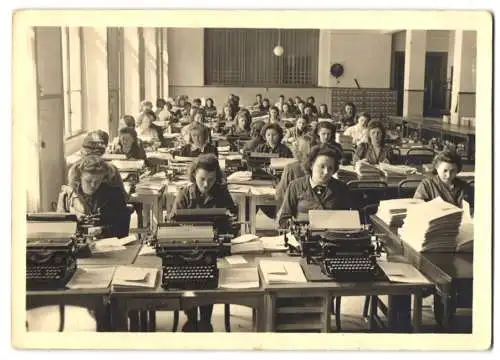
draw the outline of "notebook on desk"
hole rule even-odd
[[[159,273],[159,269],[153,268],[147,268],[128,266],[118,266],[115,271],[113,278],[112,283],[113,288],[117,290],[150,289],[155,288],[157,283]]]

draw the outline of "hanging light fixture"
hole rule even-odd
[[[282,48],[280,39],[281,41],[280,34],[281,36],[280,29],[278,29],[278,44],[273,50],[274,55],[278,56],[278,57],[283,55],[284,51],[283,46]]]

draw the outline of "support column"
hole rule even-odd
[[[420,117],[423,115],[424,93],[425,67],[427,34],[425,30],[408,30],[406,33],[405,58],[405,73],[404,86],[403,109],[403,117],[409,117],[413,116]]]
[[[123,63],[124,67],[123,74],[122,98],[124,102],[125,113],[133,116],[137,116],[140,108],[140,89],[139,66],[139,41],[137,27],[125,27],[123,33],[124,33],[123,56]]]
[[[162,95],[164,99],[168,98],[170,93],[169,90],[169,65],[168,67],[169,60],[168,51],[167,36],[168,28],[163,28],[159,31],[162,31],[162,47],[161,51],[162,55],[161,59],[162,61]]]
[[[145,99],[150,100],[155,106],[156,100],[161,95],[157,92],[156,81],[157,83],[156,74],[157,69],[156,58],[156,45],[155,28],[143,28],[144,46],[145,51],[144,58],[144,62],[145,70],[144,68],[145,80]]]
[[[452,96],[451,109],[451,123],[459,124],[462,117],[475,117],[475,86],[476,48],[476,31],[467,31],[457,30],[455,33],[454,52]]]

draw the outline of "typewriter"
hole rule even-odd
[[[76,257],[77,249],[75,235],[77,224],[75,215],[63,213],[38,213],[36,214],[27,214],[27,235],[26,262],[26,286],[28,290],[46,290],[64,288],[73,275],[77,268]]]
[[[323,274],[337,281],[366,281],[381,280],[385,278],[384,273],[377,264],[376,259],[380,254],[382,248],[376,237],[372,236],[369,231],[363,228],[359,220],[359,213],[355,211],[310,210],[308,216],[308,220],[304,217],[295,219],[291,228],[293,234],[299,239],[301,254],[306,259],[308,264],[313,263],[319,264]]]
[[[246,154],[246,162],[248,170],[252,172],[252,179],[257,180],[271,180],[275,181],[277,180],[270,168],[271,160],[273,158],[279,158],[279,154],[265,153],[250,152]]]
[[[221,234],[216,231],[217,225],[220,221],[229,221],[225,209],[188,209],[186,210],[178,210],[172,222],[160,224],[157,231],[156,238],[153,244],[156,250],[156,255],[162,259],[162,286],[166,289],[208,289],[217,288],[219,271],[217,267],[217,257],[230,255],[231,234]]]
[[[92,254],[92,250],[94,243],[94,241],[102,237],[102,234],[106,232],[106,226],[102,224],[100,211],[98,208],[98,212],[94,214],[87,215],[79,219],[76,230],[75,237],[76,242],[78,251],[77,254],[79,258],[90,257]]]
[[[285,167],[289,164],[297,161],[296,159],[292,158],[271,158],[269,167],[271,174],[272,174],[278,179],[280,179]]]

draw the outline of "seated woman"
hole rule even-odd
[[[276,192],[277,206],[279,208],[283,201],[285,193],[292,180],[305,176],[306,174],[303,168],[303,164],[307,157],[310,152],[313,145],[313,140],[312,136],[306,134],[297,139],[295,146],[294,157],[298,160],[290,164],[286,165],[284,169],[279,183],[276,188]]]
[[[112,184],[112,178],[114,175],[114,168],[98,156],[93,155],[83,158],[69,174],[69,186],[64,186],[58,200],[57,212],[66,212],[75,214],[80,221],[86,216],[99,214],[100,223],[104,226],[102,237],[123,237],[128,236],[130,223],[130,214],[126,206],[126,199],[122,190],[118,187]]]
[[[460,156],[453,150],[447,149],[437,154],[433,162],[434,168],[433,175],[422,180],[414,194],[414,198],[421,199],[425,201],[430,201],[440,196],[443,200],[456,206],[462,208],[464,198],[470,203],[472,210],[473,204],[474,190],[470,185],[461,179],[457,178],[457,174],[462,170],[462,161]]]
[[[280,117],[284,119],[289,119],[294,118],[296,117],[296,113],[290,107],[289,103],[284,103],[282,106],[282,110],[280,114]]]
[[[262,130],[266,124],[265,123],[264,121],[260,120],[256,121],[251,124],[251,129],[250,133],[251,139],[244,147],[243,151],[246,152],[251,151],[249,152],[254,152],[256,148],[260,145],[265,143],[265,140],[261,134]]]
[[[287,130],[287,133],[285,137],[285,141],[290,143],[295,141],[309,132],[308,124],[307,120],[303,117],[298,117],[300,118],[297,118],[295,126]]]
[[[223,183],[223,176],[217,158],[212,154],[204,154],[195,159],[190,169],[189,174],[190,184],[179,191],[169,216],[171,220],[175,215],[177,210],[184,209],[207,208],[223,208],[227,209],[232,217],[235,217],[237,213],[237,208],[228,190],[227,185]],[[211,318],[213,309],[213,305],[200,306],[200,318],[198,322],[198,308],[193,308],[185,312],[187,316],[188,320],[183,326],[182,331],[187,332],[213,332],[213,328],[211,324]],[[233,232],[231,224],[222,225],[218,230],[222,232],[228,231],[228,226]]]
[[[277,124],[268,124],[264,126],[261,132],[261,136],[265,139],[265,143],[259,145],[255,148],[255,152],[266,153],[279,154],[279,157],[286,158],[292,158],[293,155],[290,149],[284,144],[282,142],[284,136],[283,129]]]
[[[347,102],[344,106],[344,107],[341,113],[340,120],[340,121],[344,127],[347,127],[355,125],[356,115],[356,106],[351,102]]]
[[[210,143],[210,131],[207,127],[202,124],[198,123],[194,123],[189,126],[189,136],[188,143],[182,146],[180,150],[173,153],[176,155],[186,157],[196,157],[202,154],[213,154],[218,157],[218,152],[216,147]]]
[[[239,110],[241,111],[237,114],[235,124],[227,128],[227,134],[230,135],[244,137],[250,137],[251,129],[250,124],[251,126],[251,116],[248,110]]]
[[[262,101],[262,103],[259,108],[259,109],[261,116],[267,115],[269,113],[270,107],[270,102],[268,98],[264,98]]]
[[[318,114],[318,118],[324,118],[331,119],[332,117],[332,116],[328,111],[328,106],[325,104],[321,104],[319,107]]]
[[[282,124],[280,119],[279,110],[276,106],[272,106],[269,110],[269,123],[271,124],[275,123],[279,125],[283,128],[285,128],[284,124]]]
[[[172,104],[169,102],[165,102],[165,104],[161,110],[157,115],[158,120],[161,121],[172,121],[175,116]]]
[[[208,118],[216,118],[217,114],[217,109],[215,106],[212,98],[207,98],[205,102],[204,113],[205,111],[205,116]]]
[[[307,214],[309,210],[348,210],[352,208],[350,192],[349,188],[342,182],[331,177],[338,171],[342,154],[339,149],[328,144],[314,146],[311,150],[304,164],[304,170],[307,175],[291,181],[285,193],[282,205],[278,213],[278,223],[280,227],[286,227],[289,220],[301,213]]]
[[[318,123],[316,130],[315,140],[317,144],[330,144],[335,145],[340,147],[340,144],[336,143],[335,139],[336,135],[336,129],[334,125],[330,122],[328,121],[322,121]]]
[[[306,105],[310,107],[313,113],[317,115],[318,114],[318,110],[315,104],[315,98],[312,96],[310,96],[307,98]]]
[[[157,120],[155,113],[151,110],[146,110],[138,117],[136,130],[139,138],[143,142],[149,145],[156,144],[162,145],[164,143],[163,132],[160,128],[152,123]]]
[[[364,143],[368,142],[368,125],[371,120],[370,114],[366,112],[359,113],[356,125],[351,126],[346,129],[343,134],[347,136],[352,136],[352,144],[357,145],[360,143],[364,142]]]
[[[368,141],[358,144],[353,158],[354,162],[360,161],[364,161],[374,165],[382,162],[387,163],[391,163],[392,159],[391,147],[385,144],[386,131],[382,123],[377,121],[369,122],[368,129]]]
[[[127,159],[142,160],[147,160],[146,154],[143,147],[138,142],[137,132],[133,128],[125,127],[119,130],[118,143],[114,146],[112,148],[108,148],[108,153],[113,154],[122,154],[126,155]]]

